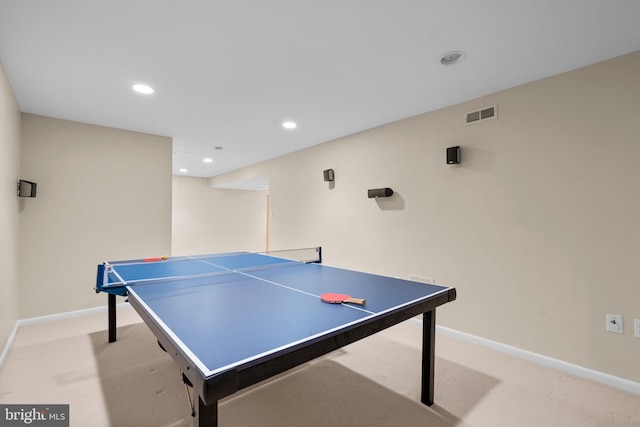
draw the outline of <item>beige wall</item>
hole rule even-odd
[[[17,181],[19,177],[20,149],[20,113],[19,108],[2,66],[0,64],[0,273],[0,349],[4,347],[18,318],[18,259],[19,237],[19,215],[20,203],[17,196]]]
[[[270,236],[272,249],[322,245],[326,263],[407,278],[409,274],[435,278],[436,282],[458,288],[458,300],[438,310],[438,321],[441,325],[634,381],[640,381],[640,372],[637,368],[640,340],[633,337],[633,318],[640,318],[640,170],[638,163],[640,157],[640,52],[635,53],[371,130],[262,163],[212,179],[210,185],[254,175],[269,175],[271,217]],[[468,126],[462,124],[465,112],[497,103],[499,118]],[[605,313],[624,315],[624,335],[605,332]],[[367,188],[392,187],[397,194],[387,200],[367,199]],[[445,165],[445,148],[462,145],[462,165]],[[322,170],[333,167],[337,178],[333,189],[322,179]]]
[[[172,243],[172,255],[187,255],[236,251],[248,251],[257,252],[266,250],[266,217],[267,191],[230,190],[209,188],[207,179],[191,177],[173,176]]]
[[[19,318],[25,318],[86,308],[106,304],[106,296],[94,293],[96,265],[102,261],[157,256],[169,253],[171,248],[171,177],[172,143],[170,138],[138,133],[27,114],[22,114],[22,129],[21,176],[38,183],[38,198],[26,200],[20,215],[19,288]]]

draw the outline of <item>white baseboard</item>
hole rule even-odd
[[[10,348],[13,342],[19,326],[17,322],[16,322],[11,333],[10,334],[5,345],[1,355],[0,356],[0,368],[1,368],[8,354]]]
[[[107,306],[103,306],[92,308],[55,314],[17,320],[0,356],[0,367],[2,367],[19,328],[23,326],[41,323],[45,323],[53,321],[81,317],[93,314],[105,313],[109,310]],[[120,303],[115,305],[117,311],[131,308],[128,303]]]
[[[587,379],[613,387],[640,395],[640,383],[586,368],[525,350],[500,343],[455,330],[440,326],[436,326],[436,332],[444,334],[465,341],[488,348],[544,366],[552,368],[573,375]]]
[[[607,385],[622,390],[640,395],[640,383],[614,376],[528,351],[441,326],[436,326],[436,332],[478,345],[485,347],[544,366],[556,369],[563,372]],[[107,311],[107,306],[102,306],[88,309],[18,320],[11,333],[0,357],[0,367],[2,366],[19,327],[33,324],[80,317]],[[116,304],[116,310],[130,309],[130,305],[126,303]],[[423,321],[413,318],[417,323]]]
[[[55,314],[37,317],[17,320],[17,325],[22,326],[40,323],[44,323],[59,320],[75,318],[100,313],[106,313],[109,308],[106,306],[97,307]],[[121,310],[130,307],[128,303],[116,304],[116,310]]]

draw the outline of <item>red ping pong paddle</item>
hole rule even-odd
[[[351,303],[361,305],[365,305],[366,301],[365,299],[353,298],[349,295],[345,294],[333,293],[325,293],[321,295],[321,299],[323,302],[335,304],[344,303]]]
[[[157,257],[147,258],[143,259],[143,262],[155,262],[165,260],[167,259],[167,256],[163,256],[161,257]]]

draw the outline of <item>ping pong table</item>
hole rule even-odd
[[[243,252],[162,259],[108,262],[98,265],[96,292],[106,292],[109,297],[109,341],[116,341],[115,295],[127,296],[130,303],[155,335],[160,345],[173,359],[183,373],[183,380],[189,389],[195,426],[217,426],[219,400],[249,386],[418,315],[423,315],[423,338],[421,400],[426,405],[434,404],[435,308],[456,299],[456,289],[327,266],[322,264],[321,248],[313,248],[314,256],[309,259],[293,259],[285,253],[253,253]],[[321,301],[320,295],[326,292],[339,292],[366,299],[365,305],[329,304]]]

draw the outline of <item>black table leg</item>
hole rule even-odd
[[[116,295],[108,293],[108,342],[110,343],[116,341]]]
[[[433,405],[434,397],[434,373],[435,351],[435,309],[423,314],[423,338],[422,361],[422,381],[421,402],[429,406]]]
[[[194,398],[198,400],[198,406],[195,411],[194,424],[193,422],[194,427],[218,427],[218,402],[215,402],[209,405],[205,405],[200,397],[194,393]]]

